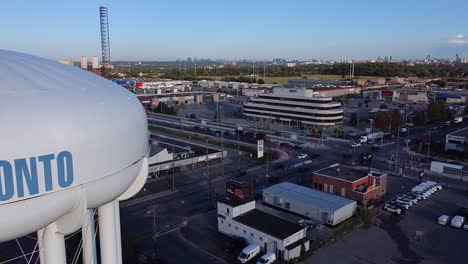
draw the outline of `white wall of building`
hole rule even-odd
[[[219,232],[235,237],[243,237],[249,245],[253,243],[259,245],[263,251],[272,252],[276,254],[277,250],[285,251],[285,247],[296,242],[306,237],[306,230],[303,229],[283,240],[272,236],[238,222],[232,219],[247,212],[255,209],[255,200],[248,203],[234,207],[218,201],[218,228]],[[287,257],[285,253],[286,259],[297,257],[299,257],[300,249],[296,256],[294,252],[289,252]]]

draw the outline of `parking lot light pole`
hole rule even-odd
[[[426,164],[428,163],[430,152],[431,136],[431,131],[429,131],[429,138],[427,152],[426,160]]]
[[[173,157],[172,166],[172,191],[176,190],[175,189],[175,157],[176,159],[175,150],[175,146],[173,143],[172,148]]]
[[[222,177],[224,178],[225,173],[224,162],[224,145],[223,143],[224,139],[223,141],[224,136],[222,135],[225,133],[221,132],[221,146],[222,150],[221,155],[222,171]]]

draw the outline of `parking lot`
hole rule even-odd
[[[304,263],[396,263],[400,264],[415,263],[461,263],[465,263],[464,259],[468,256],[466,252],[468,241],[468,231],[463,230],[437,224],[438,217],[443,214],[454,215],[459,208],[468,205],[468,197],[458,190],[444,189],[435,193],[425,200],[419,202],[400,216],[385,212],[378,216],[370,227],[362,227],[355,230],[329,247],[322,249]],[[390,177],[389,182],[389,197],[398,193],[402,189],[406,191],[418,183],[406,179]]]

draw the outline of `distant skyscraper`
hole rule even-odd
[[[93,69],[97,69],[99,68],[99,64],[98,57],[96,56],[92,56],[91,60],[92,68]]]
[[[389,62],[392,62],[393,58],[391,55],[389,58]]]
[[[81,68],[83,69],[87,69],[88,67],[87,57],[86,56],[82,56],[81,59]]]
[[[456,58],[455,63],[456,63],[458,64],[462,62],[461,59],[460,55],[458,54],[456,54]]]
[[[426,60],[429,61],[431,60],[431,56],[429,55],[427,55]]]

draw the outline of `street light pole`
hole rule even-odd
[[[172,164],[172,189],[174,192],[175,188],[175,146],[173,143],[172,148],[173,159]]]
[[[237,161],[238,164],[238,173],[240,170],[240,134],[239,136],[240,132],[238,128],[237,131],[237,146],[238,154],[237,152],[238,156],[237,160],[238,162]]]
[[[221,132],[221,143],[222,151],[221,155],[222,169],[222,177],[224,178],[225,171],[224,168],[224,145],[223,143],[224,139],[223,141],[224,136],[222,135],[225,133]]]
[[[209,183],[209,195],[210,201],[212,198],[212,186],[211,177],[209,169],[209,159],[208,152],[209,154],[208,149],[208,138],[206,138],[206,160],[207,172]]]
[[[430,152],[431,137],[431,132],[430,130],[429,135],[428,149],[427,152],[426,163],[427,163],[429,158]]]

